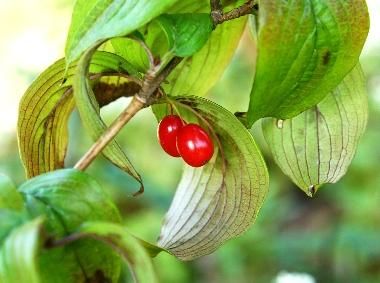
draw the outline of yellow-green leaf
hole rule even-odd
[[[179,97],[173,102],[187,121],[195,121],[211,132],[214,139],[215,151],[213,158],[205,166],[198,168],[186,166],[172,203],[164,221],[158,245],[183,260],[190,260],[211,253],[228,240],[242,234],[254,222],[259,210],[262,205],[268,190],[268,175],[265,163],[250,133],[234,115],[222,107],[208,100],[197,97]],[[162,117],[163,112],[157,114]]]
[[[107,127],[100,114],[100,107],[89,81],[89,75],[92,55],[95,53],[95,48],[86,52],[81,58],[78,64],[74,78],[73,86],[75,102],[81,118],[84,127],[94,140],[95,141],[106,131]],[[115,165],[129,173],[133,177],[142,185],[142,180],[140,175],[135,169],[117,141],[114,138],[104,149],[102,153]],[[120,59],[119,63],[125,60],[116,55],[111,55]],[[119,65],[118,69],[122,70]]]
[[[151,20],[162,13],[178,0],[162,0],[158,1],[140,0],[99,0],[95,1],[79,0],[75,4],[70,28],[66,44],[66,59],[68,64],[79,58],[86,50],[107,39],[114,37],[126,35],[146,24]]]
[[[241,18],[218,26],[211,35],[208,41],[201,50],[192,56],[185,58],[181,64],[169,75],[168,80],[169,83],[164,85],[165,91],[171,95],[175,96],[180,95],[193,95],[202,96],[206,94],[221,77],[232,58],[235,52],[245,27],[246,19]]]
[[[6,176],[2,174],[0,174],[0,209],[7,209],[19,211],[22,210],[23,206],[23,200],[21,195],[17,190],[17,189],[12,181]]]
[[[169,76],[166,83],[162,85],[165,91],[172,96],[191,95],[204,96],[221,77],[229,64],[235,52],[246,25],[247,19],[243,17],[235,20],[226,22],[216,28],[212,33],[205,45],[196,53],[193,56],[187,57],[175,68]],[[123,57],[133,64],[137,70],[147,70],[147,57],[143,48],[137,43],[129,39],[120,38],[111,40],[116,53]],[[181,13],[210,13],[210,8],[209,1],[203,0],[189,0],[185,1],[179,1],[175,3],[168,12],[176,14]],[[155,56],[162,56],[167,50],[167,46],[166,38],[162,33],[159,27],[154,25],[146,29],[147,34],[145,38],[146,42],[152,50]],[[224,9],[229,10],[243,2],[241,1],[229,1],[229,5]],[[160,49],[166,49],[164,52]]]
[[[309,195],[312,196],[320,186],[326,183],[335,183],[345,174],[357,149],[358,143],[365,130],[368,114],[368,101],[363,74],[359,65],[343,80],[341,84],[320,103],[314,107],[291,119],[285,120],[277,120],[269,117],[263,121],[263,133],[275,160],[285,174],[289,176],[293,182]]]
[[[42,73],[32,84],[28,89],[21,100],[19,109],[18,128],[18,140],[20,153],[26,172],[28,178],[64,167],[64,162],[68,141],[68,120],[75,105],[74,99],[72,93],[72,85],[77,63],[73,63],[68,69],[65,81],[63,81],[65,70],[65,60],[61,59],[55,63]],[[98,74],[93,78],[109,74],[123,72],[131,72],[131,66],[119,56],[104,52],[96,52],[92,59],[90,67],[90,74]],[[123,94],[120,90],[125,90],[128,85],[114,85],[106,84],[108,87],[104,90],[104,84],[100,83],[96,83],[93,87],[98,88],[97,96],[102,105],[106,104],[117,98]]]

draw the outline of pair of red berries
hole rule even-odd
[[[214,152],[214,148],[213,141],[205,130],[197,124],[185,124],[183,120],[177,115],[169,115],[163,118],[159,124],[157,133],[160,144],[165,152],[174,157],[182,157],[185,162],[191,166],[198,167],[205,165],[212,157]]]

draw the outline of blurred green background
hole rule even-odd
[[[254,126],[253,133],[265,156],[270,172],[270,192],[256,222],[249,231],[239,238],[231,241],[211,255],[192,262],[181,262],[166,254],[159,255],[154,261],[161,282],[222,282],[279,282],[380,282],[380,176],[378,169],[380,158],[380,95],[380,0],[368,0],[371,17],[371,31],[361,59],[368,81],[370,108],[369,125],[347,175],[337,184],[324,186],[312,200],[288,181],[274,163],[262,138],[259,125]],[[64,46],[73,0],[0,0],[0,17],[5,24],[0,26],[0,172],[7,174],[19,184],[25,180],[24,173],[18,154],[16,134],[17,108],[18,102],[24,91],[36,76],[50,64],[63,55]],[[182,162],[177,159],[169,158],[160,148],[156,139],[156,121],[150,110],[146,108],[117,137],[143,177],[146,188],[145,194],[137,198],[129,197],[138,187],[135,181],[100,157],[88,170],[112,195],[125,217],[125,225],[131,232],[153,242],[157,238],[163,217],[168,208],[181,174]],[[246,34],[241,43],[237,53],[222,79],[210,92],[208,96],[233,112],[246,110],[254,65],[250,37]],[[67,166],[72,166],[91,144],[89,137],[85,135],[79,122],[78,114],[74,112],[70,124],[70,142]],[[113,103],[102,110],[107,121],[111,121],[129,100],[124,99]]]

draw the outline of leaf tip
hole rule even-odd
[[[136,197],[142,195],[144,193],[145,189],[143,184],[141,180],[140,183],[140,187],[138,191],[133,194],[133,197]]]
[[[314,196],[316,193],[318,189],[318,185],[310,185],[306,190],[306,194],[310,197],[314,197]]]

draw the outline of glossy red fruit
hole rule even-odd
[[[212,158],[214,151],[214,145],[212,140],[208,134],[203,128],[196,124],[188,124],[183,127],[180,130],[177,137],[177,148],[179,153],[186,163],[194,167],[199,167],[204,165]]]
[[[184,124],[182,120],[179,116],[175,115],[168,115],[162,119],[158,126],[157,133],[158,139],[164,151],[170,155],[174,157],[179,157],[180,155],[177,149],[176,142],[178,131],[182,128]]]

